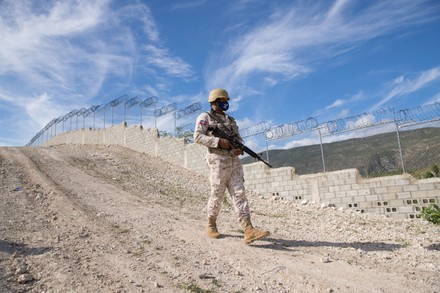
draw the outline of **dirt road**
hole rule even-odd
[[[440,292],[440,226],[421,220],[396,220],[377,215],[369,215],[321,207],[317,204],[300,205],[277,198],[265,199],[249,192],[254,225],[271,230],[271,237],[248,246],[242,242],[243,232],[237,221],[230,201],[225,201],[218,225],[223,237],[215,241],[205,235],[205,206],[210,187],[206,178],[152,157],[119,147],[101,146],[59,146],[48,148],[0,148],[0,292]]]

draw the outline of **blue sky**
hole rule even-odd
[[[184,1],[107,1],[44,1],[0,0],[0,146],[24,145],[50,121],[75,109],[103,104],[122,95],[147,97],[157,96],[159,108],[174,102],[180,110],[197,101],[207,107],[207,93],[214,87],[225,87],[231,95],[231,112],[243,128],[265,121],[274,126],[314,117],[321,123],[383,108],[404,109],[440,101],[440,1],[407,0],[355,1],[249,1],[210,1],[206,0]],[[173,131],[174,119],[170,115],[156,121],[159,130]],[[263,147],[256,139],[250,138],[247,145],[257,148]],[[146,117],[143,125],[154,126],[152,116]],[[184,123],[192,124],[195,116]]]

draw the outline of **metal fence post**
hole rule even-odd
[[[399,127],[398,123],[395,123],[396,127],[396,131],[398,143],[399,150],[401,162],[402,168],[403,173],[406,173],[404,164],[402,148],[401,146],[400,135]]]
[[[319,135],[320,139],[320,145],[321,153],[323,168],[323,172],[326,172],[326,168],[324,155],[323,146],[322,139],[321,128],[318,128]]]

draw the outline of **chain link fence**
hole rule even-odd
[[[192,131],[186,130],[190,124],[193,128],[193,119],[191,116],[198,114],[202,110],[202,104],[197,102],[178,110],[176,103],[173,103],[157,108],[158,100],[155,96],[144,98],[141,96],[130,97],[125,94],[119,97],[101,105],[95,105],[89,108],[74,109],[66,114],[53,119],[28,142],[26,146],[35,146],[42,145],[53,137],[61,133],[73,131],[81,129],[90,129],[88,130],[102,129],[123,123],[126,125],[139,125],[139,127],[157,128],[157,124],[161,119],[165,120],[167,125],[173,125],[168,129],[159,131],[160,136],[173,136],[183,138],[189,142],[192,135]]]
[[[373,177],[409,173],[418,178],[436,177],[440,176],[438,169],[440,165],[440,103],[435,103],[414,108],[397,111],[391,108],[330,121],[320,124],[314,118],[275,127],[266,132],[267,141],[290,138],[288,142],[292,145],[296,143],[303,145],[283,150],[270,150],[270,162],[276,166],[294,166],[297,174],[310,174],[356,168],[363,177]]]
[[[299,121],[276,126],[264,121],[252,126],[239,130],[243,138],[263,134],[266,141],[266,158],[274,167],[291,166],[295,167],[297,174],[310,174],[356,168],[363,177],[373,177],[396,174],[409,173],[418,178],[435,177],[439,176],[440,158],[440,103],[435,103],[404,110],[385,109],[320,123],[313,117]],[[28,142],[28,146],[42,145],[53,137],[61,133],[81,129],[103,129],[120,123],[157,128],[158,119],[167,119],[167,125],[173,124],[172,131],[159,130],[160,136],[172,136],[184,138],[187,143],[191,143],[194,126],[194,115],[198,115],[203,109],[201,103],[194,103],[180,109],[173,103],[157,108],[158,99],[154,97],[144,98],[137,96],[130,98],[125,94],[107,103],[86,108],[76,109],[52,120]],[[285,140],[286,149],[273,149],[269,151],[269,143],[273,141],[279,142]],[[251,158],[244,158],[243,163],[252,162]]]

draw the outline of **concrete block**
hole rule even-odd
[[[355,202],[364,202],[366,201],[366,197],[364,196],[354,196],[353,199]]]
[[[419,190],[417,191],[413,191],[411,192],[411,196],[414,198],[419,198],[428,197],[429,195],[428,196],[428,191],[426,190]]]
[[[376,207],[375,203],[366,201],[359,201],[359,205],[358,203],[359,208],[367,209],[371,208],[375,208]]]
[[[365,196],[365,200],[368,201],[377,201],[379,200],[379,196],[375,195],[368,195],[370,196]]]
[[[355,196],[359,195],[358,191],[356,190],[350,190],[345,193],[349,196]]]
[[[432,181],[432,183],[419,183],[419,188],[417,189],[422,190],[435,190],[435,185]]]
[[[427,193],[429,197],[433,197],[440,196],[440,189],[435,189],[433,190],[427,190]]]
[[[369,189],[359,189],[358,191],[359,195],[365,195],[363,196],[371,195],[371,190]]]
[[[396,185],[396,181],[392,179],[384,179],[381,183],[381,187],[385,187],[394,186]]]
[[[335,192],[334,195],[334,197],[338,198],[347,197],[347,193],[345,192]]]
[[[324,191],[325,189],[328,193],[328,191],[333,192],[339,191],[339,186],[328,186],[330,187],[325,187],[319,190],[323,190],[324,193],[326,191]]]
[[[270,187],[279,187],[280,186],[280,182],[272,182],[270,185]]]
[[[404,200],[397,199],[395,200],[391,200],[387,201],[388,203],[388,207],[395,207],[404,206],[405,204],[404,205]]]
[[[341,202],[346,204],[351,203],[353,203],[353,198],[351,197],[342,197],[341,200]]]
[[[403,186],[403,191],[405,192],[409,192],[413,191],[418,190],[418,186],[416,185],[405,185],[407,186]]]
[[[285,185],[284,187],[283,185],[283,190],[286,191],[293,191],[293,189],[292,185]]]
[[[390,200],[397,199],[397,193],[384,193],[386,194],[382,194],[380,195],[382,200]]]
[[[405,199],[410,198],[412,197],[411,192],[400,192],[396,193],[396,198],[399,199]]]
[[[414,211],[414,207],[412,206],[402,206],[398,208],[399,212],[406,213],[413,213]]]
[[[320,194],[322,193],[326,193],[330,192],[334,193],[335,192],[335,188],[331,186],[329,187],[324,187],[318,188]]]
[[[389,186],[387,192],[390,193],[394,193],[403,192],[403,186],[391,186],[390,188]]]
[[[373,188],[373,192],[379,194],[389,193],[388,192],[388,188],[386,187],[375,187],[377,188]]]

